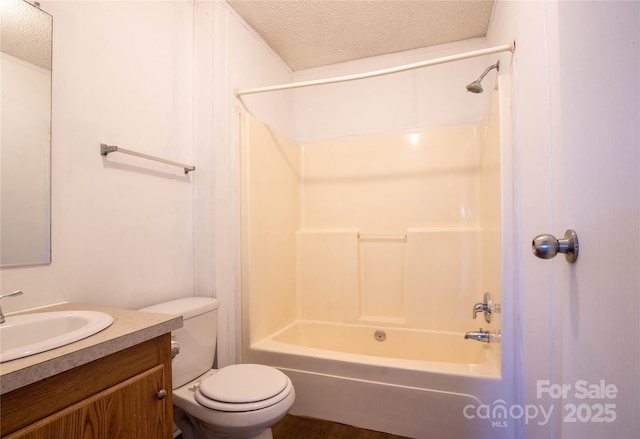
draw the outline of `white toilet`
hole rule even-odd
[[[216,439],[221,438],[272,439],[271,427],[287,413],[295,399],[295,392],[290,380],[285,374],[274,368],[256,364],[242,364],[227,366],[218,370],[212,369],[216,346],[218,301],[212,298],[192,297],[163,303],[142,309],[142,311],[183,316],[183,327],[172,332],[172,339],[179,344],[180,352],[172,361],[174,420],[182,432],[183,439]]]

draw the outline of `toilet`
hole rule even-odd
[[[272,439],[271,426],[285,416],[295,400],[295,391],[289,378],[279,370],[268,366],[256,364],[240,364],[227,366],[217,370],[212,368],[216,347],[218,299],[199,297],[192,297],[166,302],[145,308],[140,311],[177,315],[183,315],[183,327],[172,332],[172,346],[178,344],[179,352],[172,361],[174,421],[182,433],[183,439]]]

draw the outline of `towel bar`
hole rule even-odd
[[[112,152],[119,152],[155,161],[179,167],[183,168],[185,174],[195,170],[195,166],[188,165],[173,161],[141,153],[123,148],[116,146],[111,146],[104,144],[100,144],[100,155],[105,156]]]

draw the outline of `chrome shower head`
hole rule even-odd
[[[477,93],[483,93],[483,88],[481,84],[482,79],[487,75],[489,71],[495,68],[499,71],[500,61],[497,62],[497,63],[487,68],[478,79],[467,85],[466,88],[468,92]]]
[[[483,92],[483,88],[480,80],[476,80],[466,86],[466,88],[468,92],[477,93],[481,93]]]

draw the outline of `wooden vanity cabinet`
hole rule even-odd
[[[173,435],[173,415],[171,391],[170,333],[161,336],[11,392],[1,396],[1,437],[8,439],[157,439],[171,439]]]

